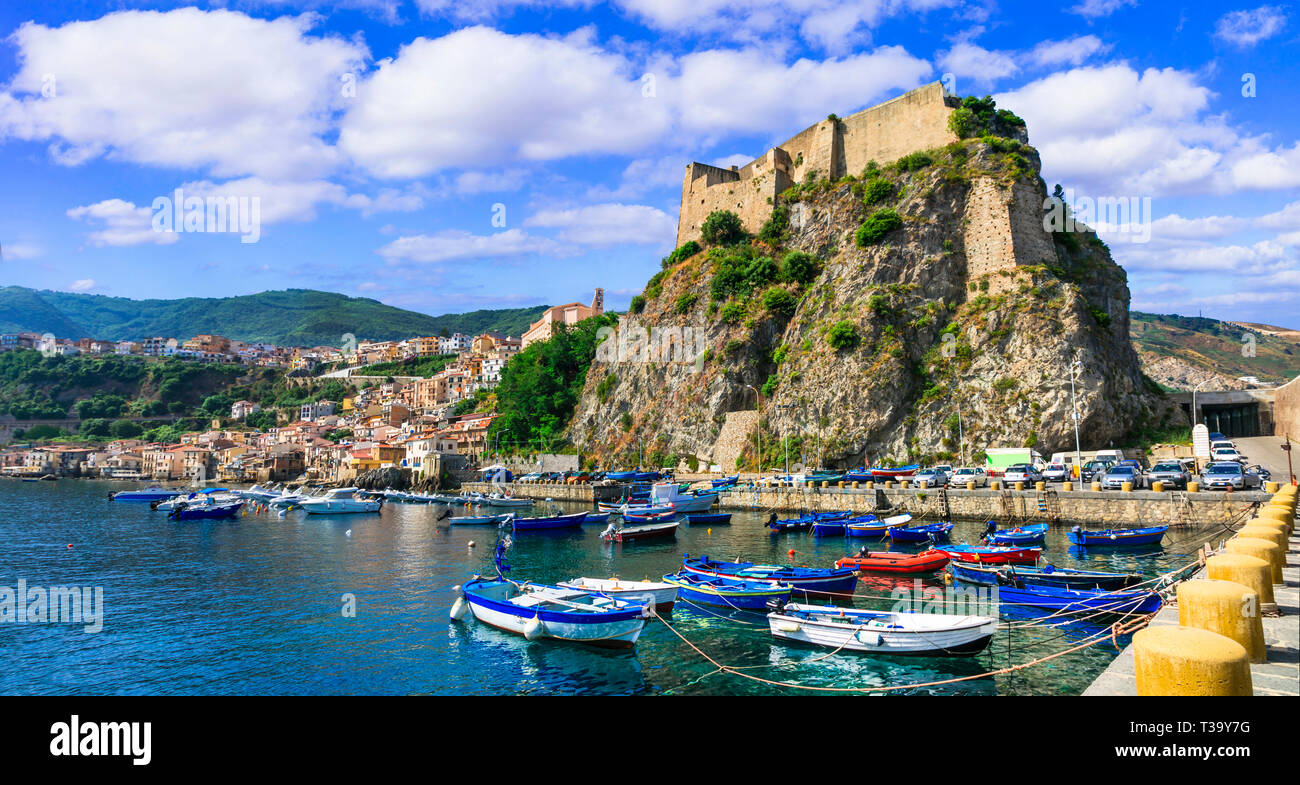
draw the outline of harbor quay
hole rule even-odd
[[[918,518],[932,520],[1024,520],[1047,521],[1063,525],[1134,526],[1161,525],[1184,525],[1197,526],[1241,522],[1250,510],[1269,500],[1265,492],[1094,491],[1090,490],[932,489],[894,487],[888,488],[814,487],[741,487],[719,493],[719,505],[722,509],[785,512],[847,510],[858,513],[888,510],[906,511]],[[589,503],[618,500],[623,486],[611,485],[508,483],[464,483],[465,492],[507,492],[520,497]]]

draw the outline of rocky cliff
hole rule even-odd
[[[1181,425],[1183,417],[1145,377],[1130,341],[1126,276],[1094,233],[1081,225],[1069,232],[1044,229],[1045,192],[1036,151],[1021,139],[985,137],[955,143],[832,182],[811,178],[784,193],[758,238],[717,240],[693,255],[673,254],[619,326],[622,336],[644,329],[682,335],[687,350],[701,350],[696,364],[666,361],[665,353],[598,353],[568,433],[584,454],[601,463],[653,462],[649,455],[722,459],[718,436],[729,412],[758,407],[760,414],[740,457],[725,456],[734,465],[753,465],[754,444],[761,444],[765,465],[781,465],[788,447],[791,463],[848,467],[864,462],[958,460],[963,441],[967,460],[984,448],[1032,446],[1042,452],[1074,448],[1069,366],[1079,360],[1076,388],[1083,447],[1102,447],[1135,431]],[[649,344],[666,347],[651,331]]]

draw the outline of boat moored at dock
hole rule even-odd
[[[770,632],[777,638],[842,650],[892,655],[970,655],[985,649],[998,629],[998,620],[991,617],[941,614],[885,612],[792,603],[777,603],[768,617]]]

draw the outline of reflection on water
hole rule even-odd
[[[452,588],[476,573],[490,574],[494,530],[490,527],[449,527],[435,506],[387,503],[379,515],[323,516],[257,514],[226,521],[175,522],[143,505],[108,502],[104,495],[126,485],[77,481],[27,484],[0,480],[0,585],[103,586],[105,610],[104,632],[86,635],[79,626],[48,624],[0,625],[0,647],[9,662],[41,662],[40,666],[0,670],[0,693],[247,694],[797,694],[800,690],[722,675],[665,625],[652,619],[634,650],[607,650],[552,642],[534,642],[473,622],[449,623]],[[762,613],[678,603],[668,623],[713,659],[767,680],[826,687],[915,684],[972,676],[1055,653],[1108,627],[1109,619],[1070,622],[1018,614],[985,651],[973,657],[879,657],[773,641]],[[679,568],[683,554],[824,567],[864,546],[884,551],[887,542],[796,534],[769,535],[764,514],[736,512],[731,526],[682,525],[673,540],[619,543],[598,540],[598,523],[570,531],[519,534],[510,556],[514,578],[548,583],[580,576],[654,579]],[[933,694],[1078,694],[1118,651],[1107,642],[1023,672],[916,689]],[[1048,534],[1046,554],[1057,565],[1155,575],[1186,564],[1203,541],[1221,537],[1221,528],[1178,531],[1163,549],[1070,551],[1064,526]],[[913,576],[863,576],[854,605],[886,610],[893,589],[913,587]],[[984,524],[958,523],[951,540],[977,542]],[[346,596],[355,597],[355,618],[343,613]],[[922,585],[942,588],[939,575],[926,575]]]

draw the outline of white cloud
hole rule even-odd
[[[1287,16],[1284,9],[1274,6],[1262,6],[1256,9],[1234,11],[1226,14],[1217,21],[1214,37],[1238,47],[1248,48],[1279,33],[1286,26]]]
[[[1058,41],[1044,41],[1037,44],[1029,54],[1031,60],[1038,66],[1054,66],[1066,64],[1078,66],[1094,55],[1108,51],[1112,47],[1102,42],[1096,35],[1085,35]]]
[[[1237,187],[1265,189],[1278,188],[1290,188],[1300,185],[1300,141],[1288,148],[1280,148],[1274,151],[1261,151],[1250,154],[1233,163],[1231,173],[1232,184]]]
[[[826,116],[829,111],[845,115],[872,104],[894,92],[915,88],[932,72],[930,64],[893,45],[853,56],[820,60],[800,59],[789,65],[769,53],[754,49],[698,51],[687,55],[680,60],[678,75],[671,82],[672,99],[680,109],[682,126],[690,133],[793,133]]]
[[[75,292],[86,292],[95,288],[97,284],[95,279],[88,278],[86,279],[80,279],[73,282],[69,285],[69,290]]]
[[[558,238],[562,241],[597,247],[627,244],[671,245],[676,231],[676,218],[660,210],[645,205],[627,205],[614,203],[559,210],[554,209],[539,211],[527,219],[523,225],[559,229]]]
[[[1261,216],[1254,221],[1254,225],[1262,228],[1285,229],[1300,229],[1300,201],[1288,204],[1278,211]]]
[[[0,245],[0,258],[7,258],[13,260],[25,260],[37,258],[43,255],[43,249],[36,244],[19,242]]]
[[[429,235],[403,236],[380,248],[377,253],[391,262],[404,261],[431,263],[462,260],[495,259],[541,254],[556,254],[564,251],[562,246],[549,238],[533,236],[519,229],[510,229],[488,235],[477,235],[461,230],[448,230]]]
[[[642,96],[640,74],[621,56],[601,50],[580,33],[559,40],[532,35],[515,36],[475,26],[435,39],[420,38],[403,47],[396,58],[381,63],[378,72],[365,82],[342,121],[338,145],[368,171],[382,177],[419,177],[441,169],[488,167],[514,161],[548,160],[589,153],[625,153],[639,150],[662,135],[669,126],[667,102]]]
[[[219,183],[204,181],[187,182],[180,186],[184,197],[217,198],[257,198],[259,206],[259,216],[262,224],[311,221],[317,217],[317,207],[322,204],[343,205],[362,207],[363,205],[351,203],[344,187],[326,181],[286,182],[269,181],[258,177],[251,177]],[[170,193],[161,196],[173,197]]]
[[[178,241],[180,235],[174,232],[156,231],[152,225],[152,211],[150,207],[139,206],[120,199],[109,199],[94,204],[73,208],[67,211],[67,215],[76,220],[84,220],[99,227],[90,233],[87,238],[92,246],[131,246],[145,244],[170,245]]]
[[[1248,220],[1232,216],[1210,216],[1195,218],[1185,218],[1177,214],[1172,214],[1151,222],[1151,233],[1153,237],[1172,240],[1185,239],[1219,239],[1237,232],[1246,227]]]
[[[1075,13],[1091,20],[1108,16],[1123,7],[1136,5],[1136,0],[1083,0],[1068,10],[1072,13]]]
[[[364,46],[334,38],[307,36],[315,16],[261,20],[232,11],[183,8],[167,12],[127,11],[53,28],[28,21],[9,38],[18,47],[19,70],[0,97],[0,137],[49,142],[50,155],[61,164],[74,165],[99,156],[160,167],[209,170],[216,176],[254,175],[299,178],[321,174],[336,165],[337,152],[321,138],[331,124],[331,111],[341,104],[340,76],[358,70],[368,55]]]
[[[1009,53],[988,50],[968,42],[959,42],[946,52],[939,55],[938,64],[945,72],[952,73],[956,78],[958,85],[964,82],[971,82],[978,85],[988,86],[1000,79],[1016,73],[1018,69],[1014,57]]]
[[[468,195],[483,193],[493,193],[517,191],[523,186],[529,175],[526,169],[509,169],[498,171],[469,171],[463,172],[456,176],[454,182],[454,188],[457,193]]]

